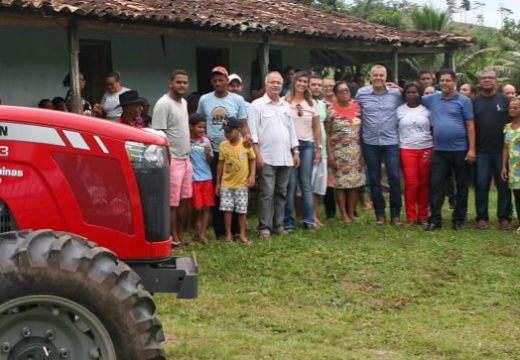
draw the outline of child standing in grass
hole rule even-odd
[[[191,145],[190,158],[193,168],[193,187],[192,206],[195,211],[191,231],[193,240],[207,243],[206,232],[209,220],[210,207],[215,206],[213,187],[212,174],[210,166],[213,162],[213,153],[209,139],[205,137],[206,119],[203,115],[194,112],[189,118]]]
[[[509,104],[509,112],[512,122],[507,124],[504,128],[504,146],[503,150],[501,175],[503,180],[508,182],[509,188],[513,190],[515,205],[518,217],[520,222],[520,99],[512,98]],[[520,235],[520,227],[515,232]]]
[[[239,226],[239,239],[243,245],[249,245],[251,244],[246,235],[246,218],[248,203],[248,187],[253,187],[255,183],[255,155],[252,148],[246,148],[240,136],[241,123],[236,118],[230,117],[224,124],[224,132],[226,140],[220,144],[215,191],[220,198],[220,210],[224,212],[225,234],[226,242],[232,242],[231,224],[233,211],[238,214]]]

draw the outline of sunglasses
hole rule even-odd
[[[301,104],[297,104],[296,107],[298,116],[301,117],[303,116],[303,108]]]

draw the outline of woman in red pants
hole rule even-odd
[[[430,161],[433,145],[433,141],[431,129],[431,116],[429,110],[420,104],[422,92],[421,88],[416,83],[410,83],[404,86],[403,97],[406,103],[400,106],[397,110],[401,167],[404,179],[404,190],[406,213],[408,223],[426,224],[428,217],[428,210],[429,188],[431,166]]]

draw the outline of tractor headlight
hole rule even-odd
[[[168,164],[168,159],[165,146],[156,145],[150,145],[142,143],[137,142],[127,141],[125,144],[126,151],[133,166],[136,167],[157,168],[166,167]]]

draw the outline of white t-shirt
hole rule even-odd
[[[190,149],[190,141],[189,118],[186,99],[182,98],[180,103],[174,100],[167,93],[160,98],[154,106],[152,120],[152,128],[164,131],[170,143],[170,152],[173,159],[185,159],[189,157]]]
[[[114,121],[121,117],[122,112],[122,108],[119,101],[119,95],[125,92],[131,90],[123,86],[120,91],[116,93],[111,93],[107,91],[104,94],[101,101],[101,105],[105,113],[107,118]]]
[[[399,139],[399,147],[406,149],[423,149],[433,147],[433,140],[431,128],[431,115],[428,109],[423,105],[413,108],[409,107],[406,103],[397,108],[398,127]]]

